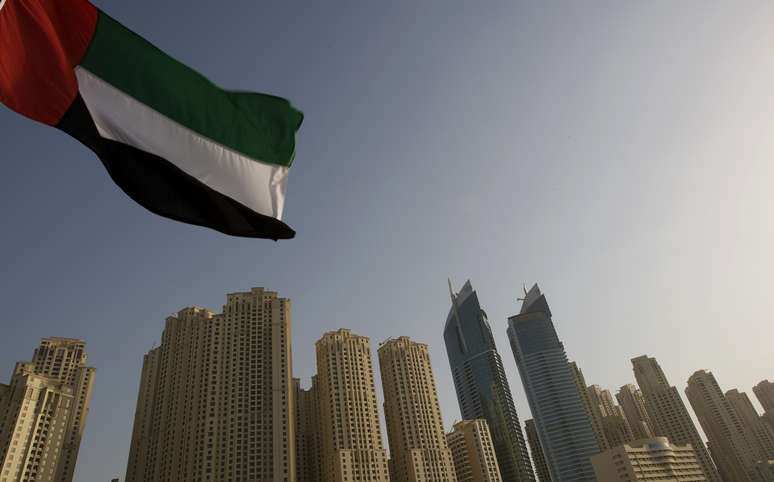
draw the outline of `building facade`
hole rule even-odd
[[[91,398],[96,369],[86,366],[87,360],[84,340],[53,337],[43,339],[35,350],[31,361],[17,363],[9,385],[0,385],[0,481],[70,482],[73,478],[81,441],[83,436]]]
[[[774,412],[774,383],[767,380],[763,380],[756,385],[753,389],[753,391],[765,412]]]
[[[296,482],[318,482],[322,480],[322,456],[321,452],[319,392],[317,385],[317,377],[313,375],[310,389],[301,388],[300,379],[293,378],[294,385],[296,449]]]
[[[379,346],[378,353],[384,398],[384,408],[390,452],[390,480],[410,482],[456,482],[454,465],[445,434],[438,396],[427,345],[415,342],[406,336],[386,341]]]
[[[316,342],[317,377],[319,396],[322,457],[322,482],[386,482],[390,480],[387,457],[383,444],[377,406],[369,338],[354,334],[349,330],[341,329],[334,332],[329,332]]]
[[[144,359],[126,478],[126,482],[292,482],[296,480],[295,455],[294,393],[291,375],[291,301],[263,288],[253,288],[249,292],[230,293],[220,315],[202,308],[187,308],[167,318],[160,346],[150,351]]]
[[[584,410],[588,418],[592,425],[592,429],[594,433],[599,451],[606,450],[609,446],[605,435],[601,417],[596,416],[595,412],[592,407],[592,402],[587,387],[585,378],[580,368],[576,362],[570,362],[570,367],[572,371],[576,388],[583,404]]]
[[[540,443],[535,425],[533,419],[528,419],[525,423],[525,431],[531,454],[535,472],[539,482],[551,482],[551,478],[542,448]]]
[[[610,449],[591,458],[598,482],[630,482],[643,480],[658,481],[689,482],[701,482],[706,480],[702,467],[692,447],[672,445],[667,438],[660,437],[656,438],[643,439]]]
[[[621,387],[615,396],[625,415],[631,429],[634,440],[636,440],[653,437],[650,418],[647,412],[644,399],[640,390],[632,384],[628,384]]]
[[[762,418],[763,422],[774,431],[774,383],[767,380],[764,380],[757,384],[753,389],[755,395],[762,407],[764,411]]]
[[[449,284],[452,305],[447,318],[444,330],[444,338],[462,418],[466,420],[485,419],[489,427],[503,482],[520,482],[533,481],[534,477],[519,419],[500,356],[497,350],[486,313],[482,310],[476,293],[468,280],[459,293],[455,293]]]
[[[765,482],[774,482],[774,461],[761,461],[756,464],[756,474],[760,481]]]
[[[575,375],[556,332],[547,300],[535,284],[525,295],[520,313],[509,318],[508,335],[527,397],[552,481],[557,482],[570,482],[595,481],[594,472],[589,458],[599,452],[597,440],[576,383]]]
[[[632,431],[621,407],[616,404],[612,395],[608,390],[600,388],[598,385],[592,385],[586,388],[591,401],[594,418],[599,419],[608,448],[619,446],[634,440]]]
[[[725,396],[732,408],[738,416],[742,424],[743,430],[750,435],[751,441],[756,445],[757,449],[762,456],[762,461],[774,460],[774,431],[764,420],[758,413],[746,393],[740,392],[735,388],[726,392]]]
[[[708,440],[712,455],[722,478],[729,481],[756,481],[755,467],[757,462],[768,458],[757,448],[752,432],[746,431],[741,419],[731,404],[725,397],[713,373],[700,369],[689,378],[686,393],[690,403]]]
[[[455,424],[452,432],[447,435],[448,446],[451,450],[458,482],[501,482],[502,480],[493,444],[486,420],[481,419],[464,420]]]
[[[654,436],[668,438],[671,443],[681,446],[689,445],[693,448],[709,482],[720,482],[720,477],[714,464],[676,388],[670,385],[664,373],[656,359],[644,355],[631,360],[634,374],[645,401],[647,412],[651,419]]]

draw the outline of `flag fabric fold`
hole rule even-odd
[[[304,117],[284,99],[270,95],[222,90],[198,73],[169,56],[85,0],[0,0],[0,101],[21,114],[64,131],[97,153],[113,180],[133,199],[153,213],[188,223],[209,227],[230,235],[276,239],[292,238],[295,233],[282,219],[288,175],[295,153],[295,135]]]

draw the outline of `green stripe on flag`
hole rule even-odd
[[[293,160],[295,147],[295,133],[303,120],[303,114],[293,108],[287,100],[264,94],[224,91],[197,72],[172,58],[101,11],[92,43],[80,65],[116,88],[169,118],[214,141],[258,161],[289,167]]]

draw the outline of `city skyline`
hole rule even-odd
[[[484,8],[474,1],[380,2],[233,1],[219,9],[206,0],[114,2],[94,0],[113,17],[225,88],[280,94],[304,109],[305,118],[283,213],[299,236],[285,243],[235,239],[149,215],[118,190],[96,158],[70,138],[0,108],[2,145],[0,287],[4,329],[14,336],[0,336],[0,369],[27,358],[42,336],[58,335],[85,339],[98,374],[86,433],[81,446],[75,482],[111,480],[125,467],[143,355],[158,342],[164,316],[194,303],[218,310],[224,292],[264,284],[294,299],[294,373],[306,383],[314,370],[313,344],[320,334],[346,325],[378,342],[402,333],[429,345],[446,428],[457,418],[457,403],[438,334],[449,303],[445,279],[473,280],[491,324],[521,422],[531,417],[515,363],[507,348],[505,322],[515,312],[522,284],[537,281],[546,290],[570,360],[578,361],[588,382],[613,390],[633,380],[628,359],[645,353],[656,357],[678,387],[697,369],[710,369],[725,387],[746,390],[772,375],[773,312],[774,232],[772,219],[774,60],[771,51],[774,4],[755,0],[732,2],[492,2]],[[377,403],[382,404],[381,381],[376,377]]]
[[[256,317],[256,308],[259,314],[257,320],[269,320],[274,316],[278,322],[279,331],[272,327],[272,332],[277,331],[278,335],[272,334],[268,337],[285,344],[284,347],[273,348],[276,352],[269,356],[279,363],[285,364],[285,360],[291,360],[293,355],[290,331],[290,316],[291,308],[290,299],[282,298],[277,299],[277,294],[264,288],[253,288],[247,292],[228,293],[228,301],[223,310],[223,314],[216,314],[204,308],[196,307],[189,307],[181,309],[176,316],[167,317],[164,339],[168,345],[172,343],[173,350],[178,350],[179,354],[158,355],[159,350],[165,345],[153,349],[146,354],[143,369],[143,381],[140,387],[140,395],[138,399],[137,412],[135,422],[135,432],[140,431],[131,437],[143,446],[147,444],[143,432],[153,433],[150,425],[142,419],[150,421],[152,417],[156,425],[162,421],[158,416],[143,415],[147,404],[144,400],[162,399],[162,392],[154,393],[154,389],[148,392],[149,384],[164,386],[163,380],[155,382],[153,373],[159,370],[162,374],[174,368],[159,365],[160,361],[167,358],[178,359],[185,352],[179,351],[185,345],[180,345],[181,348],[174,348],[174,343],[179,344],[183,341],[190,346],[199,345],[203,347],[208,346],[211,341],[197,340],[204,333],[213,332],[218,339],[218,320],[222,318],[226,321],[220,323],[224,339],[235,335],[231,341],[234,346],[241,346],[244,342],[244,337],[240,333],[248,337],[254,337],[263,328],[250,328],[240,325],[246,318]],[[357,354],[359,362],[353,358],[350,362],[344,361],[342,367],[347,367],[347,363],[354,364],[349,366],[367,367],[368,372],[364,372],[362,386],[371,385],[372,389],[377,372],[370,365],[379,366],[380,373],[386,362],[389,370],[394,373],[389,384],[389,397],[385,391],[386,402],[394,404],[392,410],[402,410],[407,400],[411,400],[412,393],[426,392],[413,402],[409,402],[409,407],[413,403],[419,403],[423,404],[437,396],[436,388],[434,380],[435,376],[430,364],[429,352],[427,350],[428,344],[412,341],[407,335],[397,335],[380,342],[376,355],[371,353],[369,338],[352,334],[348,328],[342,328],[333,332],[327,332],[317,341],[318,351],[318,371],[321,360],[328,361],[334,353],[339,353],[340,348],[332,349],[331,341],[340,344],[343,336],[345,360],[348,348],[351,344],[351,353]],[[610,391],[596,384],[585,386],[587,382],[576,363],[564,359],[567,375],[567,386],[572,388],[571,392],[578,392],[587,394],[587,404],[594,408],[584,410],[581,401],[583,397],[578,397],[578,408],[588,416],[589,430],[595,418],[604,421],[605,417],[615,416],[621,418],[628,434],[617,440],[613,439],[605,428],[605,444],[601,451],[605,451],[609,448],[620,448],[624,443],[634,446],[642,443],[642,437],[634,437],[629,424],[629,420],[639,420],[644,416],[639,412],[646,409],[645,405],[649,403],[651,412],[645,415],[645,419],[652,419],[652,421],[644,422],[645,428],[653,433],[653,437],[645,439],[647,444],[654,443],[658,445],[658,437],[663,437],[666,430],[674,430],[664,428],[665,421],[653,416],[658,412],[651,398],[654,392],[659,390],[670,393],[669,397],[677,395],[678,390],[671,386],[668,378],[656,360],[643,355],[632,359],[634,367],[634,376],[640,388],[628,383],[620,388],[616,401]],[[736,427],[735,430],[745,430],[738,436],[743,438],[733,442],[735,449],[743,450],[748,458],[746,464],[745,469],[752,478],[754,472],[769,470],[768,466],[755,463],[761,456],[774,456],[774,427],[768,427],[769,420],[761,414],[758,408],[753,406],[752,400],[745,393],[746,387],[735,387],[724,393],[717,385],[712,373],[702,369],[695,372],[687,381],[685,389],[690,405],[685,402],[685,407],[692,406],[691,417],[698,417],[702,427],[706,431],[708,426],[705,418],[707,413],[721,413],[718,419],[724,428],[718,430],[728,430],[728,427]],[[551,313],[544,296],[536,286],[524,297],[521,314],[511,317],[511,329],[517,326],[514,320],[518,320],[522,323],[530,323],[529,331],[524,334],[530,340],[543,340],[546,335],[540,335],[531,324],[537,320],[542,323],[546,320],[551,324]],[[54,348],[49,349],[48,346],[74,346],[73,351],[78,347],[82,354],[84,343],[80,340],[50,337],[43,339],[41,347],[35,350],[33,361],[27,364],[31,367],[50,370],[54,354]],[[299,396],[312,396],[319,399],[318,391],[317,374],[312,377],[312,390],[302,389],[300,381],[291,370],[291,361],[285,365],[286,375],[277,380],[284,385],[287,397],[283,397],[283,401],[287,399],[291,405],[295,404],[296,408],[307,403],[295,398]],[[288,444],[293,457],[286,467],[295,474],[295,465],[301,459],[303,450],[294,446],[293,442],[303,440],[304,437],[309,435],[309,430],[314,431],[318,429],[308,429],[303,436],[300,431],[300,427],[284,421],[285,417],[275,417],[277,422],[287,427],[278,433],[275,426],[275,437],[282,431],[294,441]],[[773,400],[774,385],[765,378],[753,387],[749,387],[764,408],[772,408],[770,400]],[[459,295],[452,292],[452,300],[456,296],[462,296],[461,304],[465,304],[465,300],[472,297],[475,301],[475,307],[480,310],[475,292],[468,281]],[[420,409],[418,405],[412,410],[422,410],[419,420],[425,415],[431,419],[440,420],[440,413],[439,406],[426,405]],[[386,404],[382,410],[377,410],[375,414],[380,421],[376,426],[375,436],[379,443],[388,436],[387,430],[382,434],[380,425],[388,410]],[[397,389],[405,383],[414,383],[418,374],[421,379],[427,380],[425,385],[420,384],[419,392],[410,391],[402,392]],[[132,457],[137,458],[137,454],[131,456],[127,470],[129,474],[127,480],[143,480],[143,477],[157,477],[141,471],[134,475],[130,475],[137,470],[132,468]],[[46,376],[56,376],[68,380],[73,377],[69,368],[60,369],[58,364],[54,363],[54,369],[60,371]],[[315,415],[304,415],[296,413],[292,416],[300,423],[310,423],[309,421],[303,422],[302,417],[314,421]],[[431,439],[439,434],[430,435],[431,432],[424,432],[424,435],[407,435],[416,439]],[[443,423],[441,434],[450,435],[456,427],[450,427]],[[210,355],[202,355],[198,363],[201,365],[200,370],[205,366]],[[427,427],[436,423],[428,420],[416,426],[421,431],[426,429],[418,427]],[[726,463],[724,458],[716,459],[718,455],[727,453],[729,449],[712,456],[716,463],[720,460],[721,465]],[[709,395],[699,395],[699,387],[715,387],[708,390]],[[517,332],[513,331],[511,343],[516,351],[517,336]],[[442,474],[444,470],[449,470],[449,465],[431,469],[441,471],[436,476]],[[331,355],[320,355],[320,348],[324,346],[331,346],[325,350]],[[77,353],[68,363],[76,364],[81,355]],[[357,346],[365,346],[365,358],[358,354],[362,350]],[[393,464],[392,453],[386,451],[390,464]],[[275,460],[275,471],[278,453],[275,447],[273,456]],[[682,438],[683,443],[690,443],[690,435],[687,435],[688,439]],[[392,423],[396,423],[400,418],[396,419],[394,415],[399,412],[394,412]],[[375,401],[377,394],[374,390],[371,400]],[[707,403],[715,405],[700,406],[696,403]],[[2,402],[4,393],[0,389],[0,402]],[[460,420],[468,422],[473,420],[462,417]],[[343,380],[345,371],[340,375],[335,375]],[[229,360],[229,355],[224,355],[223,361]],[[399,398],[390,398],[390,396],[396,397],[398,393],[403,393]],[[189,394],[187,399],[192,400],[197,399]],[[676,445],[681,445],[670,438],[670,442]],[[388,351],[392,353],[388,358],[384,358]],[[627,407],[627,403],[641,406]],[[723,465],[721,472],[727,471],[727,467]],[[319,454],[313,454],[321,459],[326,460]],[[328,369],[322,369],[326,373],[333,373]],[[227,436],[227,432],[222,432],[219,436]],[[530,447],[534,447],[534,438],[530,443]],[[701,449],[697,453],[697,457],[701,458]],[[266,315],[260,314],[262,310],[267,310]],[[431,455],[433,460],[438,460],[436,455]],[[644,389],[645,397],[641,394],[640,389]],[[715,446],[722,439],[716,438]],[[518,349],[520,353],[524,349],[521,345]],[[311,453],[306,453],[302,456],[309,457]],[[673,409],[669,407],[668,412],[673,413]],[[247,363],[252,364],[248,360],[239,364]],[[170,342],[176,338],[181,341]],[[215,339],[216,349],[219,341]],[[175,369],[186,368],[181,365]],[[693,422],[695,425],[694,430],[700,427]],[[336,370],[335,361],[332,369]],[[685,427],[678,429],[685,432]],[[79,443],[76,447],[76,454],[79,447]],[[182,444],[179,449],[185,450]],[[436,480],[444,480],[443,476]],[[526,424],[532,423],[531,418]],[[22,361],[19,366],[25,366]],[[668,401],[658,403],[673,403]],[[231,404],[236,406],[236,400]],[[132,451],[135,451],[134,441]],[[164,442],[165,447],[170,442]],[[390,472],[392,474],[393,469],[391,465]],[[606,423],[599,423],[604,427]],[[394,377],[401,373],[399,378]],[[621,405],[616,405],[617,400]],[[553,333],[553,327],[549,330]],[[557,336],[553,334],[549,338]],[[402,380],[404,376],[409,378]],[[366,409],[370,414],[370,408]],[[304,481],[300,477],[298,481]],[[276,325],[273,321],[271,326]],[[351,375],[347,374],[348,380]],[[391,420],[388,415],[387,421]],[[212,393],[213,397],[218,395]],[[355,417],[360,419],[361,415]],[[677,420],[678,424],[683,423]],[[403,425],[404,421],[398,424]],[[148,455],[141,455],[141,458]],[[378,364],[373,361],[378,360]],[[386,375],[382,373],[382,378]],[[384,390],[388,390],[387,385]],[[206,398],[206,394],[201,396]],[[705,435],[703,440],[707,440]],[[394,440],[390,440],[391,445]],[[247,473],[247,468],[243,470]],[[299,468],[299,473],[303,472]],[[592,435],[591,440],[595,439]]]
[[[487,420],[503,482],[513,482],[534,480],[534,473],[529,459],[522,427],[509,385],[486,312],[479,303],[477,294],[469,279],[458,292],[454,291],[451,280],[448,280],[451,303],[443,330],[443,338],[459,406],[460,417],[467,420],[482,418]]]

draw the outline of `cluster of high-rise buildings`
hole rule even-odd
[[[388,445],[385,449],[375,382],[374,358],[370,339],[345,328],[326,333],[315,343],[316,373],[307,384],[293,377],[291,345],[291,302],[264,288],[229,294],[220,314],[193,306],[167,318],[160,345],[144,356],[125,482],[486,482],[685,481],[774,482],[774,383],[765,380],[752,389],[765,412],[760,415],[746,394],[734,389],[724,393],[712,373],[700,369],[689,378],[685,394],[709,442],[705,445],[679,393],[654,358],[643,356],[631,359],[636,384],[623,385],[616,394],[587,382],[577,363],[569,361],[546,299],[536,285],[525,293],[519,313],[508,318],[506,330],[533,418],[521,424],[489,321],[469,281],[456,293],[449,283],[451,303],[443,334],[461,417],[448,432],[444,426],[428,346],[403,336],[382,341],[376,348],[384,400],[383,409]],[[86,366],[85,344],[80,340],[47,337],[35,351],[31,361],[17,363],[9,385],[0,385],[0,482],[71,482],[94,381],[94,369]]]

